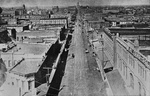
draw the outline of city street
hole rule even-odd
[[[98,69],[98,66],[94,57],[93,56],[92,48],[88,46],[88,42],[89,43],[85,35],[86,34],[81,32],[83,31],[82,29],[78,21],[77,21],[74,34],[73,35],[73,39],[70,48],[69,52],[70,56],[69,56],[68,56],[65,73],[64,77],[63,77],[61,85],[62,89],[59,93],[59,96],[107,96],[106,93],[106,89],[105,91],[106,86],[104,85],[107,85],[103,82],[102,77],[100,73],[97,69]],[[89,50],[89,52],[85,52],[85,49]],[[72,54],[76,55],[75,56],[73,59]]]

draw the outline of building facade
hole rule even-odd
[[[43,24],[41,25],[48,24],[62,24],[66,26],[66,29],[68,25],[68,21],[67,18],[52,18],[50,19],[45,19],[33,20],[29,20],[33,23],[31,24]]]
[[[150,64],[149,60],[136,49],[134,44],[133,43],[129,41],[125,41],[118,36],[113,36],[113,35],[109,33],[109,30],[105,30],[104,35],[103,33],[104,47],[107,50],[105,51],[104,51],[106,55],[112,64],[114,69],[117,69],[119,72],[124,82],[125,87],[130,95],[142,96],[146,96],[150,95],[149,90],[150,85],[149,80],[150,76],[149,71],[150,73]]]

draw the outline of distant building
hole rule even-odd
[[[77,13],[77,9],[76,6],[68,6],[67,11],[69,12],[67,13],[76,14]]]
[[[49,30],[45,31],[46,30],[33,30],[31,31],[27,31],[19,33],[17,33],[16,41],[18,42],[31,43],[48,43],[46,44],[51,43],[53,42],[51,41],[56,41],[59,37],[60,32],[57,32]]]
[[[25,30],[29,30],[29,25],[22,25],[24,24],[20,25],[16,24],[13,24],[5,26],[8,28],[6,29],[15,29],[17,33],[18,32],[23,32]]]
[[[120,11],[116,9],[111,9],[113,10],[109,9],[107,10],[102,10],[102,13],[106,13],[104,14],[109,13],[118,13]]]
[[[57,13],[59,11],[59,7],[57,6],[53,6],[52,8],[52,12],[55,13]]]
[[[17,24],[17,19],[9,19],[7,22],[7,24],[12,25]]]
[[[15,12],[15,16],[22,15],[28,14],[27,13],[27,11],[25,5],[24,5],[21,7],[16,9]]]
[[[41,15],[36,14],[34,15],[30,15],[29,18],[31,20],[36,20],[45,19],[49,19],[51,17],[49,15],[45,15],[41,14]]]
[[[0,15],[0,16],[3,20],[7,22],[15,16],[15,11],[10,9],[6,10],[3,10],[1,14]]]
[[[31,24],[43,24],[41,25],[48,24],[46,25],[53,24],[51,25],[55,24],[53,25],[57,24],[55,25],[59,24],[57,25],[61,24],[65,25],[66,29],[68,26],[68,22],[67,18],[49,18],[51,19],[47,19],[33,20],[29,20],[33,23]]]
[[[67,18],[68,16],[68,14],[52,14],[51,13],[50,18]]]

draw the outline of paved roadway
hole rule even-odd
[[[60,86],[62,90],[59,92],[59,96],[107,96],[106,93],[105,86],[106,88],[104,81],[103,83],[102,77],[100,73],[97,69],[98,67],[95,59],[92,55],[92,48],[88,46],[88,41],[85,34],[82,33],[82,30],[80,25],[79,27],[79,22],[77,21],[74,34],[73,35],[73,39],[70,48],[69,52],[70,56],[68,56],[67,61],[65,72],[65,74],[62,80],[61,86]],[[85,49],[88,49],[89,51],[89,53],[85,53]],[[71,57],[73,52],[74,55],[75,53],[75,57],[73,58]]]

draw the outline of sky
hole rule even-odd
[[[27,6],[56,6],[54,5],[62,6],[77,5],[75,4],[79,1],[81,3],[79,4],[86,5],[93,5],[91,6],[96,5],[96,6],[101,5],[150,5],[150,0],[4,0],[0,0],[0,6],[3,7],[8,7],[19,6],[23,4],[25,4]]]

